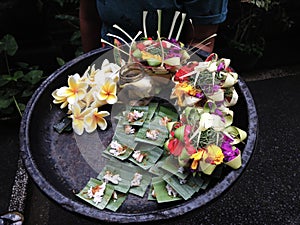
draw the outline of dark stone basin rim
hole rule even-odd
[[[182,203],[166,209],[157,210],[149,212],[133,214],[133,213],[128,214],[101,210],[83,203],[68,198],[62,194],[46,180],[40,172],[34,160],[34,157],[31,153],[29,146],[29,129],[32,113],[37,101],[45,88],[58,76],[69,67],[86,58],[100,54],[110,49],[109,47],[104,49],[98,49],[80,56],[70,61],[60,68],[47,78],[35,92],[27,105],[22,118],[19,135],[20,143],[21,156],[24,162],[26,168],[29,174],[40,189],[48,196],[64,208],[73,212],[76,212],[85,216],[109,222],[117,222],[121,223],[140,222],[150,221],[173,218],[181,215],[203,206],[219,196],[234,183],[242,173],[246,167],[256,146],[256,139],[258,132],[258,116],[252,96],[245,82],[239,77],[238,84],[247,104],[248,120],[248,135],[246,144],[242,153],[242,158],[243,164],[238,170],[232,171],[222,180],[209,190],[207,192]]]

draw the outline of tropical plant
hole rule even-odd
[[[21,62],[15,62],[13,58],[18,50],[18,45],[13,35],[7,34],[0,39],[0,45],[1,63],[2,67],[0,71],[0,118],[13,117],[17,116],[19,114],[21,117],[27,102],[35,90],[43,79],[43,71],[38,69],[38,66],[31,66],[27,63]]]
[[[229,27],[233,35],[232,36],[229,44],[234,48],[244,53],[249,55],[253,55],[258,58],[262,57],[265,47],[265,33],[268,28],[271,24],[266,24],[265,21],[272,21],[272,26],[279,23],[285,23],[285,28],[290,26],[291,22],[287,16],[284,9],[281,4],[279,0],[239,0],[239,16]],[[279,16],[273,17],[275,12],[276,13],[279,12]]]

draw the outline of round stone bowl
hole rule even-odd
[[[234,118],[234,125],[246,131],[248,136],[244,144],[239,147],[242,152],[242,166],[236,170],[229,169],[224,171],[220,179],[211,183],[207,189],[194,195],[190,200],[159,204],[154,201],[148,201],[147,197],[141,198],[130,194],[121,207],[115,212],[107,210],[100,210],[83,201],[75,195],[85,186],[90,177],[96,177],[104,163],[101,157],[101,147],[108,145],[113,134],[112,128],[97,132],[97,137],[100,141],[94,141],[93,136],[85,136],[83,142],[72,131],[60,134],[52,128],[56,123],[67,114],[52,102],[54,98],[50,95],[55,89],[67,85],[68,76],[76,73],[83,74],[87,67],[93,64],[100,65],[103,58],[109,58],[109,55],[105,56],[110,48],[103,48],[85,54],[67,63],[47,78],[36,91],[28,103],[22,118],[20,129],[20,141],[21,155],[28,173],[36,184],[45,194],[56,202],[62,207],[75,213],[105,222],[119,222],[123,223],[142,222],[169,219],[182,215],[195,209],[199,210],[211,201],[217,198],[235,182],[245,169],[255,148],[258,130],[258,120],[255,105],[251,94],[245,82],[240,77],[236,87],[239,97],[238,103],[232,108],[235,113]],[[85,154],[81,153],[84,148]]]

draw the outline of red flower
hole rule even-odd
[[[195,63],[191,63],[187,65],[181,67],[176,73],[174,77],[174,80],[177,81],[181,82],[186,81],[190,80],[187,78],[189,77],[183,77],[183,78],[181,77],[188,73],[192,72],[194,70],[195,66],[199,65],[198,64],[196,61]]]
[[[183,145],[185,144],[178,139],[176,138],[172,139],[169,140],[168,148],[171,154],[175,156],[179,156],[181,153],[185,145]]]

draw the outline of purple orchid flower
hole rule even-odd
[[[224,155],[224,161],[227,162],[231,161],[232,160],[238,156],[239,154],[239,149],[235,147],[230,144],[232,141],[232,139],[225,135],[223,141],[222,145],[221,146],[222,151]]]

